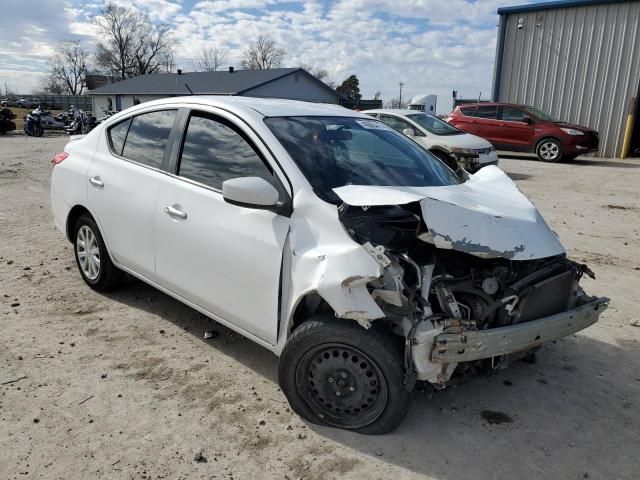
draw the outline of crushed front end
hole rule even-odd
[[[498,208],[499,201],[475,208],[463,198],[445,202],[428,191],[403,191],[399,197],[406,203],[392,205],[389,191],[379,191],[378,205],[356,205],[346,186],[342,192],[351,203],[345,202],[339,209],[340,220],[351,237],[365,248],[379,263],[383,275],[368,284],[369,293],[384,313],[394,332],[405,339],[405,365],[408,385],[419,379],[443,387],[462,374],[480,369],[498,368],[534,352],[541,344],[570,335],[595,323],[608,304],[608,299],[592,297],[585,293],[579,283],[583,275],[594,276],[587,266],[568,259],[562,246],[532,205],[533,212],[518,198],[520,211]],[[503,238],[510,229],[516,231],[511,239]],[[491,218],[483,223],[479,215],[486,215]],[[508,182],[501,178],[502,186],[511,188]],[[466,232],[464,238],[458,235],[459,228]],[[527,243],[525,237],[535,240],[535,244]],[[501,236],[493,242],[491,233]],[[510,240],[513,248],[504,247]],[[445,211],[447,218],[438,217]],[[371,197],[361,201],[371,203]]]

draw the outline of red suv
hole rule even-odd
[[[503,103],[479,103],[457,106],[448,120],[454,126],[464,131],[484,138],[492,143],[499,150],[535,152],[539,160],[549,162],[573,159],[581,154],[598,150],[599,144],[598,132],[588,128],[559,121],[535,107]]]

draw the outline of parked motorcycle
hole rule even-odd
[[[96,118],[79,109],[75,109],[74,113],[73,122],[67,127],[65,129],[69,135],[86,134],[88,133],[97,125]]]
[[[40,123],[44,129],[64,129],[68,126],[61,114],[57,116],[53,116],[49,111],[43,110],[39,107],[33,112],[40,116]]]
[[[2,108],[0,111],[0,134],[4,134],[10,131],[14,131],[16,128],[16,124],[12,120],[16,118],[16,114],[13,113],[10,109],[6,108]]]
[[[44,133],[44,129],[41,122],[41,112],[38,110],[34,110],[29,114],[25,117],[24,130],[27,136],[32,136],[41,137]]]

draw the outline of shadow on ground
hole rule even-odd
[[[593,166],[619,168],[630,169],[640,168],[640,159],[629,159],[623,160],[619,159],[596,157],[579,157],[579,158],[560,163],[565,164],[585,166]],[[507,152],[499,152],[499,159],[508,159],[525,160],[537,162],[538,161],[534,154]]]
[[[359,453],[439,480],[518,479],[532,478],[577,479],[587,478],[618,479],[636,479],[640,464],[637,453],[640,446],[640,357],[637,344],[620,338],[615,346],[578,334],[543,347],[535,364],[518,363],[489,377],[478,377],[461,386],[435,393],[429,389],[414,392],[412,407],[404,423],[393,434],[371,437],[309,424],[310,428],[323,437],[347,446]],[[166,295],[138,281],[131,281],[127,287],[109,295],[111,299],[157,315],[189,332],[214,349],[242,363],[270,381],[276,382],[277,358],[268,351]],[[214,340],[203,340],[203,332],[216,330],[220,335]],[[490,478],[477,473],[488,471],[493,473]]]

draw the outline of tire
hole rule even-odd
[[[439,159],[455,172],[458,168],[458,164],[457,164],[456,160],[446,153],[439,150],[430,151],[430,154],[431,153]]]
[[[99,229],[93,218],[88,214],[83,214],[77,219],[74,229],[73,243],[76,262],[81,275],[84,281],[93,289],[97,291],[109,291],[114,289],[121,283],[123,276],[123,272],[113,265]],[[96,264],[96,253],[97,255],[97,267]]]
[[[311,318],[293,331],[284,348],[279,361],[278,370],[279,383],[293,410],[304,419],[317,424],[336,427],[364,434],[383,434],[392,431],[402,422],[409,408],[409,390],[403,385],[404,375],[402,352],[390,333],[385,333],[372,326],[368,331],[352,320],[340,320],[327,314]]]
[[[563,151],[562,144],[557,140],[553,138],[545,138],[540,140],[536,146],[536,153],[537,157],[540,161],[552,163],[560,161],[563,157]]]

